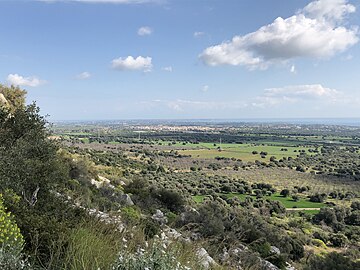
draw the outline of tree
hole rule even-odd
[[[320,202],[318,203],[324,202],[325,198],[326,200],[327,195],[324,193],[321,194],[317,193],[315,195],[311,195],[309,198],[310,201],[313,202]]]
[[[354,210],[356,211],[352,211],[350,215],[346,218],[346,223],[350,225],[356,226],[360,226],[360,210]]]
[[[18,87],[10,86],[12,87],[7,87],[0,84],[0,93],[4,98],[3,102],[2,102],[5,108],[6,108],[12,113],[17,109],[21,108],[20,109],[25,107],[25,101],[26,91],[21,89]]]
[[[353,201],[351,204],[351,208],[354,210],[360,210],[360,201]]]
[[[290,191],[287,189],[283,189],[280,193],[281,196],[286,197],[290,195]]]
[[[43,116],[39,116],[39,108],[34,104],[25,107],[24,102],[25,91],[22,91],[18,88],[7,88],[1,85],[0,90],[12,106],[11,108],[0,107],[0,191],[7,189],[13,190],[16,194],[21,195],[31,205],[35,204],[39,195],[50,191],[51,187],[56,185],[64,180],[65,176],[65,171],[61,163],[57,154],[57,145],[48,139],[49,133],[46,127],[47,123]]]
[[[330,239],[330,242],[334,245],[332,246],[339,247],[345,247],[348,242],[348,240],[346,236],[342,234],[338,233],[339,234],[333,234],[331,235],[329,241]]]

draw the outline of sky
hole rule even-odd
[[[49,120],[166,119],[233,119],[256,118],[333,118],[360,117],[360,1],[355,0],[159,0],[0,0],[1,19],[0,30],[0,84],[15,85],[27,90],[29,103],[35,100],[43,114],[49,115]]]

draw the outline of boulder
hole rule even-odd
[[[152,219],[156,221],[161,225],[165,225],[168,221],[167,217],[164,214],[161,210],[157,209],[155,213],[152,215]]]
[[[274,254],[280,255],[281,254],[280,249],[275,246],[271,246],[270,252]]]
[[[4,105],[8,104],[8,102],[5,97],[1,92],[0,95],[0,105]]]
[[[199,261],[201,264],[205,269],[209,269],[212,266],[216,265],[216,262],[214,260],[208,253],[204,248],[200,248],[196,253],[196,254],[199,259]]]
[[[123,204],[127,206],[131,206],[134,205],[134,204],[130,196],[131,195],[126,194],[122,194],[120,199]]]

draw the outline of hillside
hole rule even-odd
[[[75,136],[90,137],[92,136],[70,132],[66,135],[57,134],[54,141],[45,119],[39,115],[39,109],[34,105],[24,106],[25,93],[18,89],[1,86],[0,91],[4,100],[0,116],[0,244],[0,265],[2,269],[199,269],[359,269],[360,207],[357,178],[353,179],[332,175],[330,180],[321,174],[315,175],[309,172],[269,165],[270,160],[262,164],[232,164],[233,160],[213,159],[202,159],[183,157],[172,148],[177,144],[163,143],[171,148],[159,148],[148,142],[111,144],[102,142],[78,143]],[[180,165],[183,158],[192,166]],[[353,164],[357,164],[358,160],[351,156]],[[186,147],[187,143],[179,143],[179,147]],[[303,157],[313,158],[310,152]]]

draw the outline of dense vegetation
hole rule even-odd
[[[357,139],[350,128],[340,134],[340,128],[316,127],[301,134],[275,128],[265,135],[263,127],[252,128],[246,133],[238,129],[217,127],[207,132],[143,132],[140,140],[132,130],[116,130],[112,125],[107,134],[93,135],[95,128],[90,126],[85,131],[72,127],[55,127],[56,135],[50,133],[46,119],[40,116],[35,104],[25,106],[25,92],[20,89],[1,86],[0,92],[5,98],[0,110],[0,264],[3,269],[207,269],[285,269],[290,264],[298,269],[359,269],[360,207],[358,188],[359,162]],[[247,155],[255,155],[260,161],[246,161],[233,157],[222,157],[227,144],[249,144]],[[208,148],[219,152],[216,158],[199,158],[185,154],[201,143]],[[273,149],[268,147],[280,147],[281,157],[266,158]],[[337,143],[331,145],[324,136],[338,136]],[[223,144],[219,145],[219,133]]]

